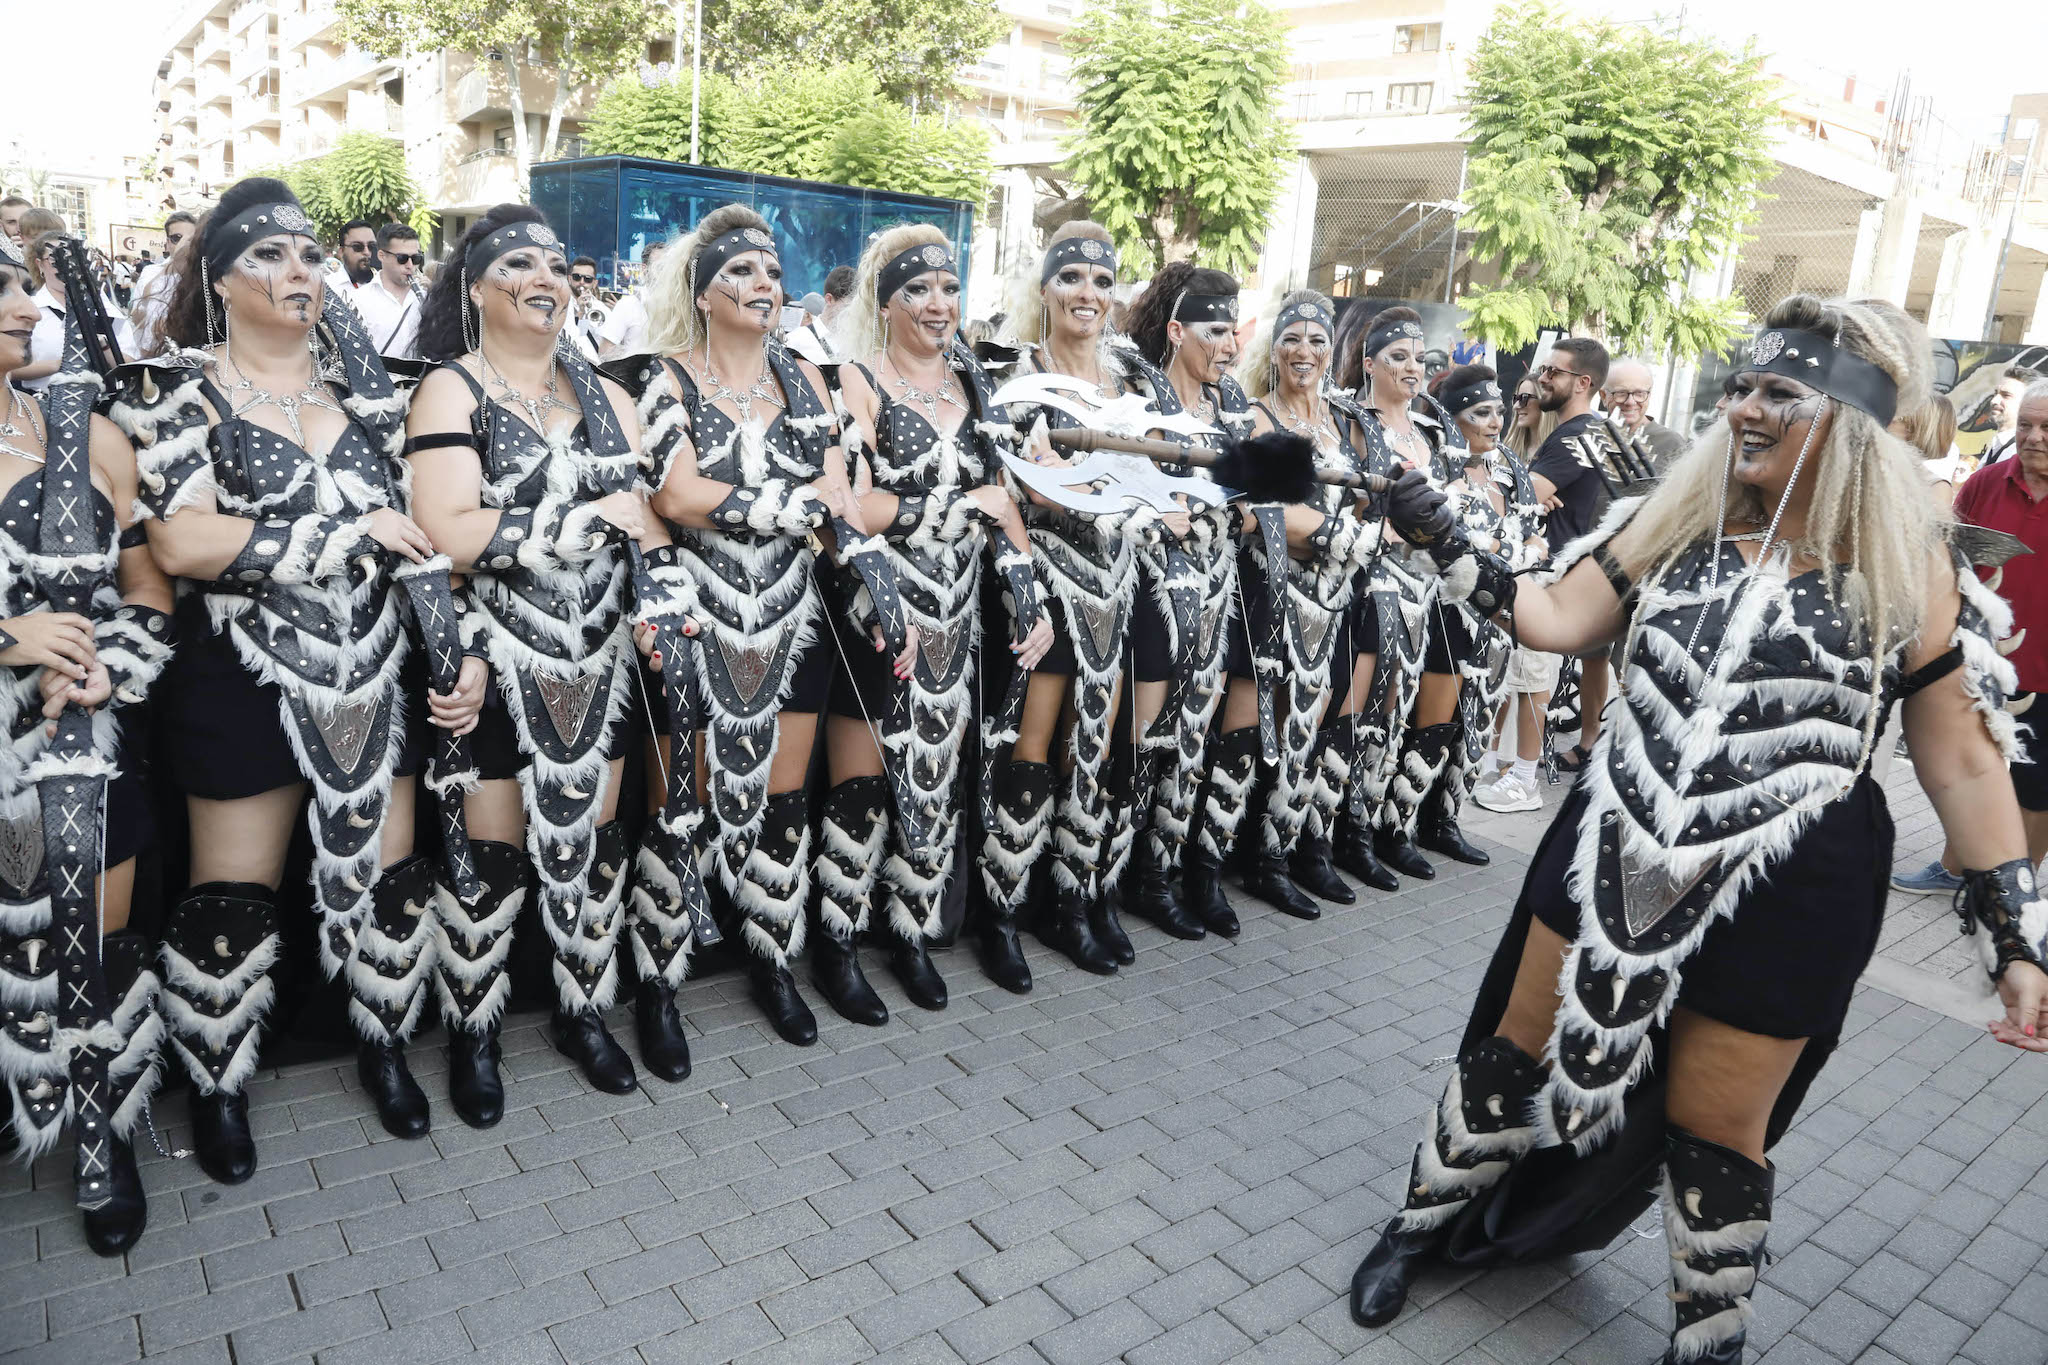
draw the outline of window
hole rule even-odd
[[[1441,48],[1441,23],[1397,25],[1394,37],[1394,54],[1435,52]]]
[[[1370,113],[1373,109],[1373,92],[1369,90],[1355,90],[1344,93],[1343,113],[1348,116],[1358,116]]]
[[[1433,82],[1394,83],[1388,87],[1386,106],[1387,110],[1415,113],[1428,112],[1433,92]]]

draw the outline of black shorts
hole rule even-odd
[[[2027,757],[2010,763],[2010,773],[2018,805],[2025,811],[2034,812],[2048,811],[2048,725],[2033,726],[2033,732],[2025,737],[2028,750]],[[2010,700],[2018,702],[2031,698],[2037,699],[2043,694],[2020,691]]]
[[[822,634],[833,627],[829,621],[821,620],[819,626],[820,638],[798,655],[794,663],[795,671],[790,696],[778,710],[797,713],[816,713],[824,711],[831,692],[835,665],[833,658],[834,644]],[[641,659],[640,684],[644,697],[635,696],[635,708],[644,705],[654,733],[664,735],[670,734],[669,716],[660,678]],[[705,647],[712,647],[701,635],[698,641]]]
[[[528,766],[529,758],[520,743],[517,727],[494,680],[489,686],[477,724],[469,736],[471,751],[480,778],[484,780],[502,780],[515,778]],[[637,697],[630,701],[614,726],[605,755],[609,761],[624,757],[642,730],[639,723],[640,705]]]
[[[1133,674],[1136,682],[1166,682],[1174,675],[1175,661],[1168,626],[1161,612],[1149,576],[1141,576],[1132,613],[1130,630]]]
[[[279,687],[259,680],[241,661],[227,632],[213,629],[203,593],[189,593],[177,607],[177,647],[152,694],[153,717],[162,730],[162,754],[170,781],[182,795],[215,800],[237,800],[306,781],[284,728]],[[422,760],[426,681],[420,653],[412,650],[399,675],[400,695],[406,699],[406,731],[394,772],[398,777],[417,774]]]
[[[1709,927],[1694,955],[1682,967],[1678,1004],[1747,1032],[1787,1039],[1836,1036],[1846,1016],[1855,985],[1877,946],[1888,887],[1893,829],[1880,789],[1866,776],[1812,820],[1790,851],[1746,891],[1733,914]],[[1533,858],[1524,888],[1534,916],[1569,942],[1579,937],[1579,907],[1570,897],[1565,883],[1588,798],[1575,786]]]
[[[1455,674],[1460,662],[1471,659],[1475,651],[1471,633],[1462,614],[1454,608],[1436,602],[1429,608],[1429,626],[1424,659],[1424,671],[1433,674]]]

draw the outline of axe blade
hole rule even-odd
[[[1215,429],[1185,413],[1163,414],[1139,394],[1107,395],[1094,386],[1067,375],[1036,373],[1006,380],[991,397],[994,405],[1033,404],[1063,411],[1092,429],[1119,435],[1140,435],[1152,429],[1195,437],[1217,434]]]

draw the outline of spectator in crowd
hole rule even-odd
[[[2018,405],[2025,388],[2044,377],[2039,371],[2026,366],[2014,364],[2007,367],[2001,375],[1987,401],[1987,412],[1994,422],[1994,434],[1982,452],[1979,468],[2001,462],[2012,453]]]
[[[336,253],[328,262],[328,273],[346,281],[347,287],[359,287],[369,282],[375,273],[376,229],[364,219],[353,219],[343,227]]]
[[[798,304],[804,315],[802,323],[787,334],[785,341],[789,348],[804,358],[821,366],[832,363],[837,356],[823,324],[823,318],[827,304],[821,294],[813,292],[805,295]]]
[[[2038,864],[2048,852],[2048,743],[2031,707],[2048,688],[2048,382],[2036,377],[2009,406],[2013,424],[2010,458],[1979,468],[1955,494],[1955,519],[2017,536],[2033,553],[2016,555],[1996,570],[1979,568],[1981,579],[1998,573],[1998,592],[2014,612],[2009,660],[2018,673],[2018,690],[2007,704],[2020,718],[2028,756],[2010,764],[2010,773],[2024,825],[2029,859]],[[1962,886],[1952,852],[1945,850],[1941,859],[1892,878],[1893,888],[1914,893],[1952,893]]]
[[[600,331],[601,355],[606,360],[645,353],[648,328],[648,316],[644,298],[648,283],[667,244],[664,239],[648,242],[643,250],[639,284],[615,303]]]
[[[827,334],[836,321],[838,314],[850,297],[855,287],[855,272],[852,267],[843,265],[834,268],[828,274],[822,290],[824,305],[822,312],[821,334]]]
[[[1654,471],[1661,475],[1671,460],[1685,448],[1685,440],[1679,433],[1649,418],[1648,409],[1653,387],[1653,374],[1649,365],[1640,359],[1624,358],[1611,363],[1602,394],[1606,412],[1631,440],[1639,441],[1650,454]]]
[[[1954,407],[1946,395],[1934,394],[1930,401],[1914,411],[1896,416],[1889,429],[1921,452],[1936,507],[1945,510],[1950,507],[1958,480],[1962,457],[1954,442],[1957,423]]]
[[[62,216],[52,210],[38,206],[32,206],[22,212],[20,226],[23,242],[32,244],[45,233],[64,233],[69,231],[69,226]]]
[[[600,350],[599,329],[605,317],[605,311],[597,287],[597,262],[591,256],[583,255],[575,258],[570,264],[570,282],[573,304],[572,316],[567,330],[572,339],[588,359],[595,360]]]
[[[67,304],[64,287],[54,268],[54,248],[64,234],[60,231],[44,231],[31,239],[28,261],[31,279],[39,286],[32,299],[42,311],[31,338],[29,363],[13,371],[11,378],[16,387],[29,392],[39,391],[46,386],[61,362]]]
[[[0,232],[5,234],[17,248],[23,245],[24,239],[21,223],[22,215],[33,206],[29,200],[17,195],[9,195],[0,199]]]
[[[1502,445],[1528,464],[1556,425],[1556,416],[1544,412],[1540,405],[1536,382],[1532,374],[1525,374],[1516,386],[1512,396],[1508,424],[1502,435]]]
[[[167,216],[164,225],[165,252],[162,260],[145,268],[139,277],[130,312],[135,348],[132,358],[150,358],[164,349],[163,324],[178,278],[176,262],[187,242],[197,235],[202,225],[200,218],[180,209]]]
[[[393,222],[378,230],[375,237],[378,268],[369,280],[353,289],[352,300],[379,355],[405,359],[417,359],[417,336],[424,290],[416,281],[417,272],[425,259],[416,230],[403,222]]]
[[[1603,504],[1603,486],[1597,465],[1607,445],[1594,431],[1600,419],[1593,413],[1593,397],[1606,385],[1610,357],[1597,339],[1568,337],[1554,343],[1544,363],[1533,372],[1541,409],[1557,417],[1558,425],[1543,442],[1529,468],[1537,496],[1548,512],[1546,533],[1553,555],[1593,527]],[[1581,725],[1579,743],[1557,763],[1573,773],[1584,764],[1598,735],[1608,684],[1608,664],[1605,650],[1583,657],[1580,683]]]

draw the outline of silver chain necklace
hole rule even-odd
[[[309,378],[297,391],[280,394],[258,387],[232,356],[231,344],[224,342],[221,360],[234,371],[235,378],[227,390],[231,416],[238,419],[256,408],[267,405],[277,408],[287,421],[295,443],[302,450],[309,450],[299,413],[307,407],[323,409],[345,416],[345,411],[325,388],[317,362],[309,362]]]
[[[696,364],[687,367],[704,392],[703,401],[713,403],[722,399],[731,401],[737,410],[741,426],[751,425],[753,421],[753,403],[760,399],[777,408],[784,406],[782,400],[771,384],[772,372],[767,357],[763,352],[761,370],[747,390],[738,390],[721,379],[712,367],[707,349],[702,354],[701,369]]]
[[[21,437],[32,434],[37,444],[47,450],[47,441],[37,405],[33,400],[25,401],[19,390],[8,383],[9,406],[5,420],[0,420],[0,449],[40,464],[45,462],[47,456],[23,448],[15,443]],[[25,416],[29,424],[27,428],[16,426],[14,420],[17,414]]]
[[[1282,424],[1286,428],[1306,436],[1320,448],[1328,449],[1335,448],[1338,443],[1336,430],[1327,409],[1316,413],[1313,398],[1311,412],[1308,417],[1298,417],[1283,403],[1276,402],[1275,408]]]
[[[965,395],[950,370],[943,370],[938,385],[929,391],[912,384],[893,357],[888,357],[888,364],[893,373],[891,380],[901,396],[924,408],[931,425],[937,427],[939,406],[943,403],[949,403],[966,410]]]
[[[554,360],[551,355],[543,394],[539,398],[530,397],[521,390],[492,363],[480,347],[477,353],[486,383],[499,391],[494,396],[497,400],[517,404],[527,415],[531,428],[544,437],[548,434],[547,414],[554,411],[574,413],[578,409],[560,398]]]

